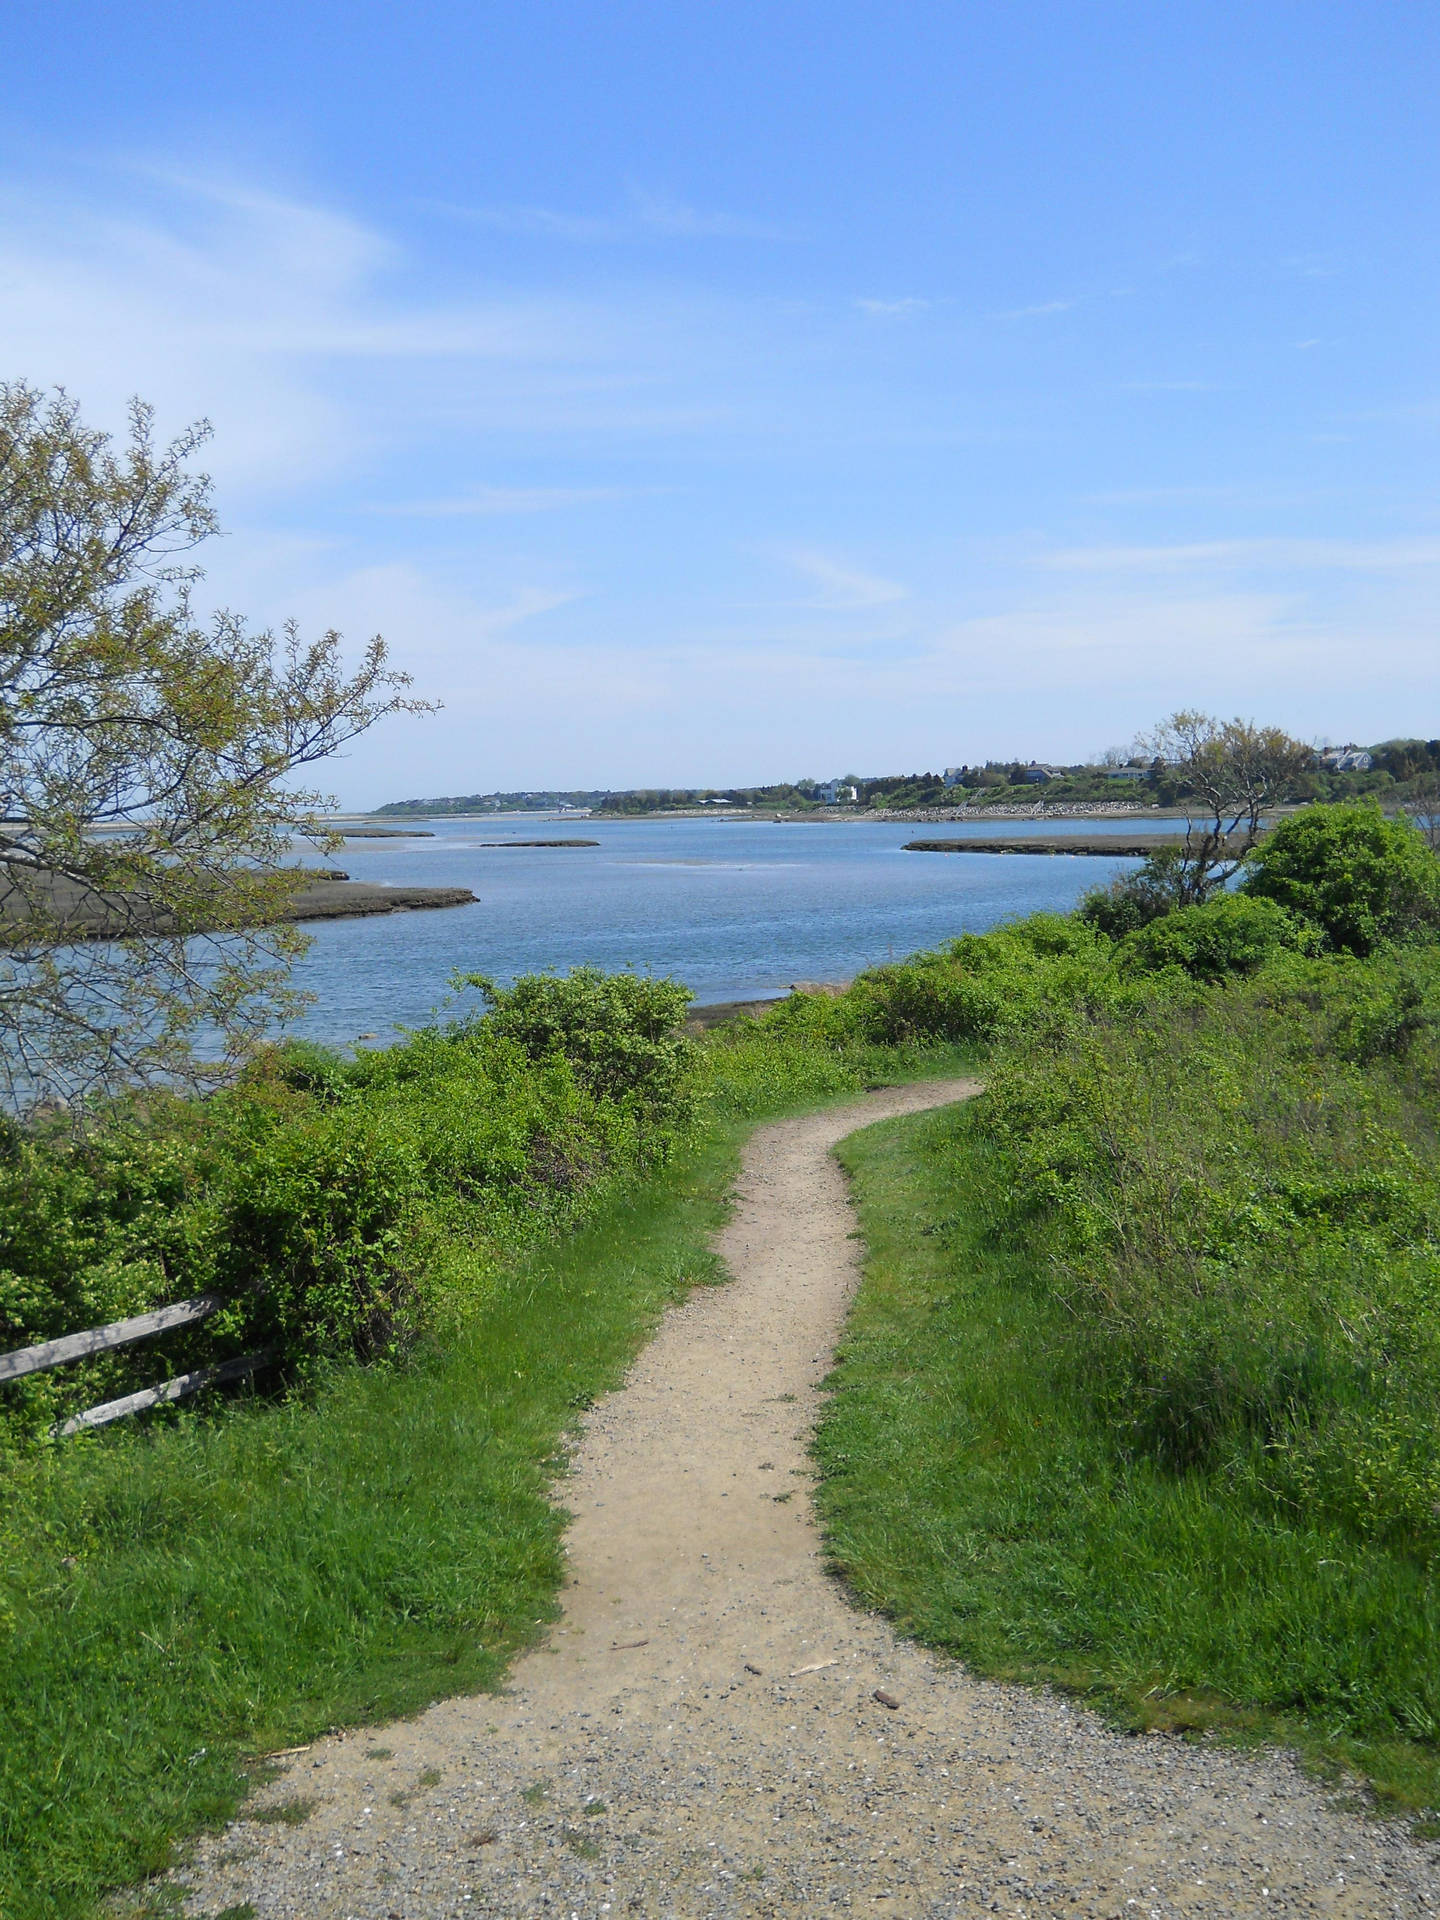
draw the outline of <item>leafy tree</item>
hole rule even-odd
[[[296,833],[333,845],[316,816],[324,801],[295,777],[391,712],[422,708],[402,695],[409,678],[387,670],[384,642],[372,639],[356,672],[346,673],[336,632],[306,643],[292,624],[278,638],[225,611],[201,622],[190,602],[200,572],[186,557],[216,529],[208,479],[187,466],[210,432],[203,422],[163,449],[153,442],[151,409],[135,401],[123,445],[83,423],[74,399],[19,383],[0,385],[0,1089],[13,1105],[71,1101],[133,1081],[216,1079],[231,1071],[275,1017],[297,1002],[287,983],[290,961],[306,942],[281,916],[301,876],[291,857]]]
[[[1184,906],[1202,902],[1237,874],[1246,850],[1256,839],[1265,810],[1288,796],[1314,763],[1314,750],[1279,729],[1237,719],[1222,721],[1192,710],[1180,710],[1139,741],[1138,746],[1161,763],[1192,812],[1186,831],[1183,862],[1177,876],[1177,905]]]
[[[1435,933],[1440,927],[1440,861],[1408,820],[1388,820],[1374,802],[1311,806],[1279,823],[1251,855],[1244,891],[1253,897],[1269,899],[1319,925],[1332,948],[1362,956],[1387,943]]]

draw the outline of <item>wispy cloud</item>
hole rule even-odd
[[[1440,539],[1416,539],[1367,542],[1336,539],[1258,538],[1148,546],[1116,546],[1062,549],[1038,557],[1037,564],[1052,570],[1082,572],[1176,572],[1202,568],[1386,571],[1405,570],[1440,565]]]
[[[898,317],[928,310],[932,304],[930,300],[920,297],[905,297],[896,299],[858,298],[855,303],[860,310],[873,317]]]
[[[786,556],[791,564],[820,590],[815,604],[828,610],[845,611],[870,608],[899,601],[907,597],[907,589],[898,583],[867,572],[820,552],[804,549],[790,551]]]
[[[1050,315],[1070,311],[1080,304],[1077,297],[1051,300],[997,312],[991,317],[1002,320],[1009,320]]]
[[[1208,393],[1222,390],[1217,383],[1199,379],[1152,379],[1148,380],[1132,380],[1121,383],[1121,391],[1141,393],[1189,393]]]
[[[580,213],[535,205],[502,205],[472,208],[444,204],[438,210],[494,231],[589,244],[675,239],[779,240],[784,232],[772,223],[716,210],[701,210],[675,197],[631,186],[619,207],[601,213]]]
[[[586,505],[613,502],[634,497],[640,491],[651,493],[657,490],[622,487],[484,487],[456,497],[375,505],[371,510],[382,514],[422,518],[483,517],[548,513]]]

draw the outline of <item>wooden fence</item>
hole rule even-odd
[[[205,1294],[101,1327],[0,1355],[0,1385],[79,1360],[112,1351],[133,1342],[206,1319],[225,1303],[221,1295]],[[242,1378],[268,1365],[274,1358],[273,1350],[267,1349],[178,1375],[167,1381],[91,1408],[52,1428],[53,1435],[62,1436],[97,1427],[162,1403],[178,1400],[206,1386]]]

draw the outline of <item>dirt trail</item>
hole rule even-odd
[[[965,1097],[974,1087],[958,1081],[885,1091],[844,1108],[759,1129],[746,1154],[735,1213],[720,1242],[734,1284],[699,1292],[670,1312],[625,1387],[592,1410],[564,1496],[574,1513],[564,1617],[544,1645],[518,1662],[507,1694],[450,1700],[409,1722],[329,1741],[298,1755],[254,1810],[304,1798],[316,1806],[299,1826],[241,1820],[203,1845],[180,1879],[196,1916],[250,1903],[259,1919],[438,1920],[438,1916],[652,1916],[657,1920],[861,1911],[924,1920],[971,1914],[1412,1916],[1440,1909],[1434,1852],[1333,1808],[1286,1760],[1121,1736],[1053,1696],[978,1681],[853,1608],[822,1566],[808,1498],[807,1435],[856,1273],[853,1215],[830,1147],[858,1125]]]

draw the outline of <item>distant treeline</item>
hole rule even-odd
[[[1018,760],[993,760],[951,771],[950,779],[935,771],[868,776],[844,774],[838,785],[856,789],[855,806],[867,809],[918,809],[950,804],[989,804],[1020,796],[1053,802],[1134,799],[1169,807],[1187,798],[1187,785],[1160,762],[1133,761],[1126,767],[1090,764],[1062,767]],[[724,804],[801,812],[826,806],[824,783],[808,778],[759,786],[502,792],[395,801],[376,809],[380,815],[433,816],[509,811],[549,812],[568,805],[626,818]],[[1297,780],[1289,800],[1337,800],[1388,793],[1440,779],[1440,740],[1396,739],[1368,748],[1372,764],[1367,771],[1344,771],[1325,766],[1317,753],[1314,766]]]

